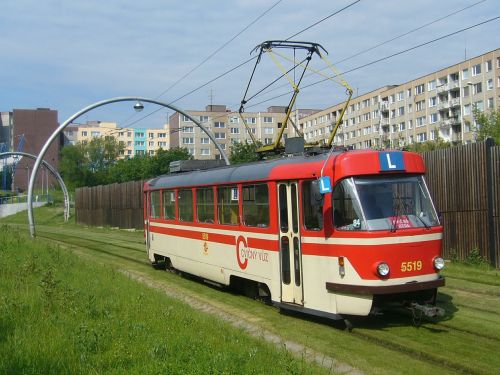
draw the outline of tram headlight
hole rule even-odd
[[[390,272],[390,268],[388,264],[384,262],[382,262],[378,264],[376,269],[379,276],[384,277],[388,276],[389,272]]]
[[[433,261],[434,267],[435,269],[439,271],[443,269],[445,265],[445,262],[443,258],[439,257],[435,257]]]

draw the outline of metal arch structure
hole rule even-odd
[[[56,169],[47,162],[42,160],[43,165],[47,168],[58,181],[60,185],[64,195],[64,221],[66,222],[69,220],[70,204],[69,194],[66,186],[62,178]],[[6,152],[0,153],[0,159],[10,156],[20,156],[29,158],[35,160],[37,159],[37,156],[27,153],[18,151],[16,152]]]
[[[181,114],[188,118],[204,131],[216,146],[225,161],[226,165],[230,164],[229,159],[220,145],[215,138],[215,136],[198,121],[190,115],[182,110],[170,104],[154,99],[139,97],[117,97],[114,98],[103,100],[90,105],[77,112],[70,117],[56,129],[48,139],[42,148],[35,162],[29,183],[28,192],[28,215],[30,234],[32,237],[36,237],[34,218],[33,216],[32,197],[36,176],[41,163],[50,145],[65,128],[77,118],[93,109],[109,104],[120,102],[135,101],[145,102],[159,105],[168,108]]]

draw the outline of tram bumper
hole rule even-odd
[[[439,278],[435,280],[421,282],[415,281],[411,281],[407,283],[394,285],[361,285],[326,282],[326,288],[329,292],[338,293],[379,295],[396,294],[436,289],[445,285],[445,278],[439,275]]]

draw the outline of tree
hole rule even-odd
[[[483,141],[487,138],[493,138],[496,144],[500,144],[500,110],[492,110],[486,113],[476,108],[473,111],[473,113],[476,125],[473,130],[477,132],[477,141]]]
[[[256,150],[263,145],[258,141],[255,143],[249,143],[247,140],[243,143],[237,143],[230,147],[231,152],[229,158],[231,164],[238,164],[261,160]]]
[[[431,141],[427,141],[419,143],[413,143],[402,148],[407,151],[417,152],[419,153],[452,147],[451,143],[438,136],[435,140]]]
[[[87,161],[86,159],[84,145],[80,143],[73,145],[68,145],[63,148],[61,152],[61,160],[59,164],[59,169],[61,174],[64,178],[66,185],[71,189],[75,189],[75,188],[88,185],[90,172],[87,167]]]

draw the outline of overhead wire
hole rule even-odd
[[[196,92],[210,84],[216,81],[252,61],[258,57],[254,56],[240,63],[234,67],[220,74],[214,78],[203,84],[191,90],[185,94],[172,101],[168,104],[173,104]],[[314,27],[332,17],[342,12],[361,1],[362,0],[356,0],[344,7],[334,12],[294,34],[283,40],[289,40]],[[154,114],[163,109],[164,108],[159,108],[155,110],[135,121],[127,125],[131,126]]]
[[[335,64],[339,64],[366,53],[396,40],[420,30],[431,25],[464,11],[482,3],[488,0],[481,0],[477,2],[455,11],[454,11],[418,27],[405,32],[394,37],[379,43],[366,49],[359,51],[356,53],[345,58],[335,62]],[[262,95],[268,94],[279,89],[288,86],[284,84],[275,87],[267,91],[262,93]],[[325,70],[328,68],[326,67],[319,70],[320,72]],[[314,73],[310,73],[305,76],[310,77]]]
[[[400,51],[364,64],[343,72],[342,74],[344,75],[366,67],[389,59],[424,46],[431,44],[438,41],[452,36],[474,28],[478,27],[487,23],[500,19],[500,15],[496,17],[492,18],[484,21],[465,28],[460,29],[451,33],[447,34],[431,40],[406,49]],[[268,102],[292,93],[292,91],[288,91],[286,92],[252,105],[247,108],[250,108]],[[304,89],[311,87],[324,82],[332,78],[333,77],[328,77],[330,78],[325,78],[302,87]]]
[[[203,65],[213,57],[219,52],[252,26],[284,0],[278,0],[253,20],[246,26],[231,38],[214,51],[204,59],[198,64],[177,80],[166,89],[154,98],[158,99],[165,94],[182,81]],[[160,108],[156,110],[138,120],[133,122],[134,123],[124,125],[125,128],[128,125],[132,125],[146,118],[162,109]],[[134,113],[124,121],[126,123],[137,114]],[[212,82],[209,82],[202,87],[204,87]],[[176,102],[174,101],[168,104],[172,104]],[[181,99],[177,99],[177,101]]]

